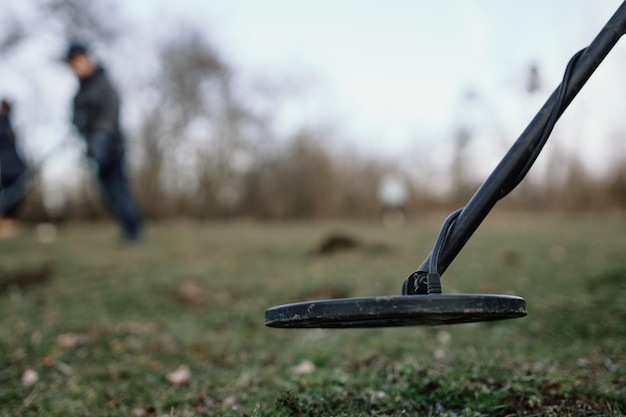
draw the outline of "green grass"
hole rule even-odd
[[[146,242],[137,248],[120,247],[113,225],[77,225],[60,227],[58,240],[51,244],[39,244],[32,229],[26,228],[17,239],[0,240],[0,276],[50,262],[54,277],[49,284],[12,289],[0,295],[0,416],[322,416],[391,415],[436,416],[599,415],[620,416],[626,411],[626,217],[507,216],[495,213],[483,224],[443,277],[444,292],[517,294],[527,300],[529,317],[510,321],[431,328],[415,327],[382,329],[302,330],[269,329],[264,326],[264,310],[271,306],[310,299],[398,294],[403,279],[419,265],[429,251],[444,215],[414,221],[400,229],[386,229],[375,223],[340,222],[316,223],[175,223],[150,225]],[[310,253],[327,234],[338,231],[352,234],[369,243],[388,248],[381,251],[362,249],[317,258]],[[174,386],[166,376],[181,365],[188,365],[192,374],[190,382]],[[196,301],[179,295],[182,283],[195,282],[202,292]],[[25,387],[21,380],[26,370],[37,371],[38,381]],[[312,373],[300,374],[293,369],[306,360],[315,365]],[[80,335],[80,343],[64,345],[61,339],[68,334]]]

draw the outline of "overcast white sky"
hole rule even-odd
[[[229,0],[217,1],[195,0],[119,0],[119,7],[128,25],[128,41],[113,62],[130,62],[138,73],[150,64],[141,57],[144,49],[165,36],[182,21],[200,26],[244,78],[267,76],[275,79],[298,80],[307,85],[305,99],[292,102],[280,119],[284,130],[307,121],[334,123],[355,145],[374,153],[406,160],[444,159],[451,149],[440,143],[460,120],[475,125],[479,132],[474,156],[487,173],[514,141],[560,81],[567,61],[578,50],[588,45],[621,3],[617,0],[533,0],[515,1],[489,0],[340,0]],[[624,85],[626,46],[623,41],[618,44],[562,118],[548,147],[581,154],[597,167],[617,152],[626,152],[623,141],[616,141],[614,131],[625,130],[626,92]],[[31,149],[45,135],[49,143],[52,130],[59,141],[67,127],[67,109],[76,84],[67,71],[58,64],[41,65],[41,56],[25,52],[0,69],[0,94],[4,91],[23,99],[18,109],[46,108],[45,114],[30,111],[18,113],[18,122],[29,127]],[[544,88],[532,97],[524,92],[525,71],[532,62],[540,66]],[[461,98],[470,87],[480,94],[470,105]],[[56,40],[49,40],[53,48],[60,46]],[[48,71],[45,79],[39,78],[42,71]]]
[[[413,0],[344,0],[340,1],[240,0],[219,1],[187,0],[172,1],[136,0],[123,5],[138,20],[156,27],[167,17],[179,16],[201,26],[239,69],[250,75],[263,74],[293,76],[312,81],[308,96],[291,114],[314,120],[331,119],[365,148],[387,155],[402,155],[428,146],[423,144],[447,134],[459,119],[482,125],[495,124],[499,135],[511,136],[498,145],[482,147],[496,159],[520,133],[560,81],[567,61],[578,50],[588,45],[622,2],[615,0],[526,0],[522,1],[472,0],[419,1]],[[626,107],[623,68],[626,63],[626,45],[620,43],[564,116],[559,130],[563,149],[571,151],[580,146],[586,155],[599,161],[612,154],[613,139],[601,137],[623,123]],[[544,88],[533,97],[524,94],[525,71],[533,61],[540,65]],[[463,93],[470,88],[479,92],[481,99],[470,106],[462,104]],[[484,140],[494,142],[493,136],[485,135]],[[579,137],[571,138],[572,130]]]

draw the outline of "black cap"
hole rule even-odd
[[[64,59],[65,62],[69,62],[75,57],[80,55],[84,55],[88,54],[88,49],[86,45],[82,43],[78,42],[71,42],[68,47]]]

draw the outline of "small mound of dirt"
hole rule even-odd
[[[365,242],[358,238],[347,234],[336,233],[329,235],[322,240],[312,252],[316,256],[324,256],[334,254],[340,252],[356,251],[357,250],[371,254],[384,254],[392,251],[392,247],[385,243],[375,242]]]
[[[49,265],[45,265],[32,269],[23,270],[19,271],[7,272],[0,271],[0,293],[3,293],[14,287],[22,288],[30,286],[45,284],[50,283],[52,276],[52,269]]]
[[[350,251],[362,247],[363,245],[362,241],[352,236],[345,234],[331,234],[322,240],[319,245],[315,248],[314,253],[316,255],[327,255],[342,251]]]

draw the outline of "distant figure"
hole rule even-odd
[[[27,166],[18,151],[16,144],[16,136],[12,127],[11,118],[11,114],[12,104],[7,100],[3,99],[0,104],[0,217],[14,219],[24,196],[24,186],[25,186]]]
[[[134,198],[130,186],[126,168],[124,139],[119,120],[120,101],[118,93],[108,77],[103,67],[92,58],[86,46],[79,43],[71,43],[64,58],[79,80],[79,88],[73,100],[73,123],[86,142],[86,155],[92,163],[103,197],[122,226],[124,241],[135,242],[140,239],[143,226],[143,217],[139,207]]]
[[[378,196],[382,209],[382,219],[384,224],[388,226],[392,226],[404,223],[406,214],[405,212],[409,194],[408,187],[404,178],[396,174],[387,174],[380,181],[378,189]]]
[[[527,78],[526,83],[526,89],[527,93],[532,94],[540,90],[542,86],[541,83],[541,78],[539,72],[539,68],[537,64],[531,64],[528,70]]]

